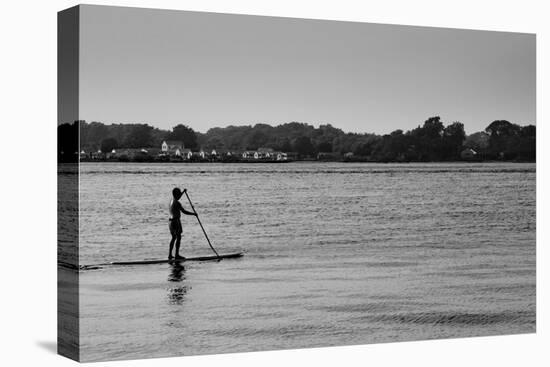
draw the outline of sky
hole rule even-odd
[[[315,125],[330,124],[347,132],[386,134],[397,129],[408,130],[416,127],[432,116],[440,116],[445,124],[457,121],[463,122],[467,133],[481,131],[494,120],[503,119],[523,125],[536,123],[535,96],[536,83],[535,60],[535,35],[531,34],[388,25],[333,21],[83,5],[80,14],[80,48],[79,111],[80,119],[107,123],[146,123],[166,130],[182,123],[204,133],[208,128],[263,123],[274,125],[295,121]]]

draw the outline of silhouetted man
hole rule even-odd
[[[170,242],[168,259],[173,259],[172,252],[175,243],[175,259],[184,259],[186,258],[179,255],[181,239],[182,229],[181,220],[180,222],[181,213],[188,215],[196,216],[196,213],[187,211],[184,209],[179,201],[186,189],[182,192],[179,188],[174,188],[172,191],[173,198],[170,202],[169,209],[170,214],[169,225],[170,232],[172,237]]]

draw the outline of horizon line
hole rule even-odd
[[[203,134],[207,134],[209,130],[218,128],[239,127],[254,127],[257,125],[267,125],[275,128],[287,124],[296,123],[309,125],[317,129],[323,126],[330,126],[340,130],[347,134],[349,133],[363,135],[389,135],[393,132],[400,130],[404,133],[406,132],[422,126],[428,119],[435,117],[440,117],[442,124],[445,126],[458,122],[463,124],[466,135],[471,135],[480,132],[485,132],[485,129],[469,133],[465,124],[458,120],[454,120],[450,122],[443,121],[440,115],[435,115],[429,117],[424,121],[416,126],[408,129],[397,129],[384,133],[351,131],[347,131],[330,123],[322,123],[314,124],[309,122],[293,121],[278,123],[278,124],[263,122],[259,122],[252,124],[236,124],[230,123],[223,126],[216,126],[208,128],[205,132],[200,131],[194,128],[188,123],[180,122],[174,124],[170,129],[163,128],[150,122],[111,122],[107,123],[102,121],[81,119],[76,121],[90,124],[95,122],[107,125],[148,125],[156,129],[171,132],[174,126],[184,125],[190,128],[197,133]],[[529,123],[521,124],[505,119],[495,119],[487,123],[487,127],[494,121],[504,120],[522,127],[531,125],[536,127],[536,123]]]

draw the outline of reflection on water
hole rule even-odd
[[[188,290],[188,287],[184,285],[180,285],[176,287],[172,287],[168,288],[168,294],[169,304],[176,305],[182,305],[184,301],[185,296]],[[182,264],[178,263],[171,263],[170,266],[170,273],[168,279],[169,282],[182,282],[185,278],[185,268]]]
[[[187,293],[188,288],[186,287],[188,286],[178,286],[180,287],[170,288],[168,289],[168,293],[169,303],[175,305],[182,305],[184,301],[184,297]]]
[[[291,163],[282,165],[210,164],[89,164],[83,164],[80,182],[80,265],[114,261],[164,258],[167,251],[167,206],[173,186],[187,187],[214,247],[224,254],[246,249],[246,255],[240,260],[231,260],[104,268],[80,273],[80,322],[83,361],[247,351],[535,332],[536,316],[536,245],[535,164],[389,164]],[[184,231],[181,252],[184,257],[206,255],[211,252],[195,219],[184,217],[182,223]]]
[[[185,279],[185,267],[180,263],[177,262],[170,264],[171,270],[168,279],[168,281],[175,282],[179,282]]]

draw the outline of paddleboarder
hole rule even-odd
[[[169,248],[169,254],[168,259],[174,259],[174,256],[172,256],[172,252],[175,243],[175,259],[186,259],[179,254],[181,239],[182,231],[182,227],[180,218],[182,213],[188,215],[197,216],[196,212],[191,212],[184,209],[182,205],[179,201],[186,189],[182,192],[179,188],[175,187],[172,191],[173,198],[171,199],[169,207],[170,218],[169,219],[169,226],[171,237]]]

